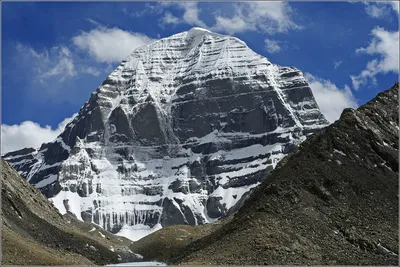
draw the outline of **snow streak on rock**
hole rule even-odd
[[[129,231],[149,232],[162,226],[177,224],[200,224],[214,221],[237,210],[251,189],[264,180],[277,163],[309,134],[327,125],[327,121],[319,110],[308,84],[300,71],[292,67],[283,67],[271,64],[267,59],[255,53],[242,41],[234,37],[220,35],[197,27],[189,31],[173,35],[137,49],[118,66],[92,95],[72,122],[67,125],[64,131],[54,142],[42,145],[39,151],[29,150],[10,153],[4,156],[33,184],[52,199],[61,212],[72,211],[81,220],[95,222],[107,230],[127,236],[136,236]]]

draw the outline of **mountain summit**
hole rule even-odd
[[[260,184],[281,159],[310,134],[328,125],[327,121],[321,113],[309,86],[302,73],[294,67],[282,67],[271,63],[264,57],[251,50],[244,42],[237,38],[218,34],[199,28],[193,28],[141,47],[132,52],[107,78],[94,92],[75,118],[53,142],[43,144],[39,150],[27,149],[9,153],[4,156],[29,182],[38,188],[53,201],[61,213],[72,212],[81,220],[95,222],[107,230],[135,239],[161,227],[176,224],[200,224],[214,221],[235,211],[241,206],[251,189]]]

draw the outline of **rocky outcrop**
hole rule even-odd
[[[321,131],[311,136],[293,152],[282,160],[269,176],[250,196],[231,221],[207,236],[192,243],[177,253],[171,263],[178,264],[238,265],[242,264],[265,265],[389,265],[398,266],[398,235],[399,201],[398,197],[399,109],[399,84],[397,83],[390,89],[380,93],[377,97],[356,110],[350,109],[344,110],[339,120]]]
[[[42,195],[40,191],[35,188],[25,180],[5,161],[1,158],[1,172],[0,181],[1,185],[2,253],[2,265],[20,265],[24,266],[33,265],[101,265],[114,263],[140,261],[143,257],[132,252],[128,247],[132,242],[122,237],[115,236],[90,223],[79,222],[71,214],[61,215],[49,200]]]
[[[92,221],[115,233],[125,226],[145,225],[200,224],[214,221],[235,211],[243,201],[242,197],[263,181],[276,164],[309,134],[326,126],[327,122],[319,110],[308,84],[299,69],[275,65],[253,51],[242,41],[234,37],[221,35],[197,27],[189,31],[173,35],[137,49],[122,62],[93,94],[77,115],[54,142],[43,145],[35,155],[26,161],[13,164],[27,180],[52,199],[63,214],[68,211],[76,214],[79,219]],[[17,153],[4,155],[7,160],[15,160]]]

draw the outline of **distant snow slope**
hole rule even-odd
[[[76,116],[55,141],[42,146],[38,151],[27,149],[4,155],[24,177],[51,198],[62,213],[69,211],[75,213],[80,220],[95,222],[107,230],[129,237],[136,236],[134,230],[151,232],[156,227],[178,224],[201,224],[214,221],[237,210],[251,189],[264,180],[277,163],[309,134],[327,125],[327,121],[321,113],[302,73],[296,68],[273,65],[267,59],[251,50],[244,42],[234,37],[217,34],[200,28],[193,29],[157,41],[137,49],[123,61],[95,91]]]

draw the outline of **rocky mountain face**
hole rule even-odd
[[[281,159],[310,134],[328,125],[318,107],[308,84],[299,69],[275,65],[253,51],[242,41],[234,37],[221,35],[199,28],[194,29],[159,40],[137,49],[123,61],[95,91],[76,116],[55,141],[42,145],[39,150],[27,149],[3,155],[25,178],[52,200],[62,213],[70,211],[83,221],[91,221],[110,231],[136,239],[131,233],[135,230],[145,233],[165,226],[177,224],[201,224],[214,221],[230,214],[238,209],[251,190],[262,182]]]
[[[297,265],[391,265],[398,266],[399,240],[398,234],[399,202],[399,155],[399,85],[397,82],[392,88],[379,94],[371,101],[356,110],[345,108],[339,120],[317,133],[311,136],[293,152],[282,160],[269,176],[267,180],[254,191],[232,220],[209,235],[194,242],[177,254],[173,263],[194,264],[204,264]],[[143,244],[154,235],[150,235],[141,240]]]
[[[0,178],[1,188],[1,218],[2,222],[1,231],[2,252],[1,265],[8,265],[97,265],[101,265],[122,262],[129,262],[141,260],[141,256],[132,252],[128,247],[132,242],[125,238],[112,235],[94,224],[80,222],[69,214],[61,215],[58,211],[41,192],[31,185],[23,178],[5,161],[1,158],[1,174]]]

